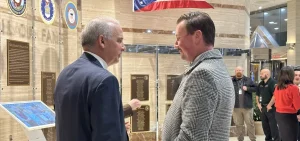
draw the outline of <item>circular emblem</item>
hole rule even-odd
[[[26,0],[7,0],[8,4],[9,7],[12,13],[18,16],[20,16],[24,14],[26,9]]]
[[[53,23],[55,18],[55,2],[52,0],[40,0],[40,11],[41,17],[44,23],[49,24],[49,25]]]
[[[68,28],[73,29],[75,29],[77,27],[78,23],[78,14],[77,9],[74,3],[70,2],[68,2],[65,7],[65,20],[68,27]]]

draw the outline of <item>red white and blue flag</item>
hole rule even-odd
[[[161,10],[165,9],[180,8],[214,8],[210,4],[205,1],[207,0],[133,0],[133,10],[134,12],[151,11]]]

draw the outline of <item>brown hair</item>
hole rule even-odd
[[[282,68],[279,73],[278,80],[277,89],[279,90],[284,89],[286,88],[288,84],[293,84],[294,74],[294,70],[293,68],[289,66],[286,66]]]

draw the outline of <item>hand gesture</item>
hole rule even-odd
[[[137,99],[132,99],[128,104],[131,106],[132,110],[138,110],[136,109],[141,107],[141,102]]]
[[[260,103],[257,104],[257,105],[261,113],[262,111],[262,109],[261,111],[262,107]]]
[[[242,87],[244,91],[247,91],[247,87],[245,86]]]
[[[267,105],[267,106],[267,111],[268,113],[270,109],[271,111],[272,107],[273,106]]]

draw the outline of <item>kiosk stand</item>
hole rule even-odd
[[[19,123],[24,127],[25,134],[27,135],[29,141],[46,141],[46,139],[41,129],[53,127],[55,126],[55,115],[54,111],[41,101],[37,100],[38,101],[26,101],[18,102],[0,103],[0,107],[1,107]]]

